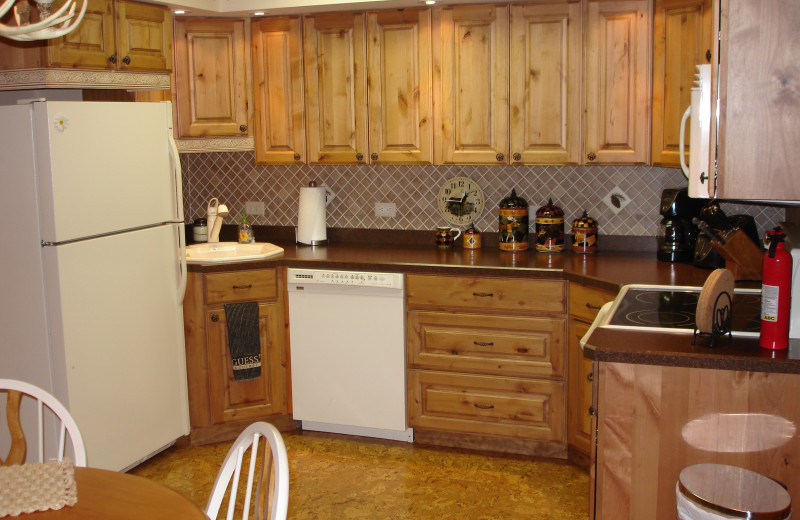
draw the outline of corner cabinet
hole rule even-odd
[[[415,429],[415,441],[420,443],[566,458],[566,429],[565,282],[558,280],[542,280],[408,274],[406,281],[407,309],[407,348],[409,425]]]
[[[593,365],[591,360],[584,357],[580,343],[603,304],[614,299],[617,293],[577,283],[571,282],[569,286],[569,362],[568,379],[569,383],[568,414],[568,435],[569,457],[572,461],[584,467],[589,467],[589,458],[591,453],[592,431],[592,417],[594,413],[592,402]]]
[[[800,89],[800,39],[797,28],[800,23],[800,4],[795,0],[775,0],[767,2],[756,0],[714,0],[715,12],[722,16],[714,22],[720,33],[719,47],[713,46],[712,71],[712,92],[719,92],[717,111],[719,124],[712,118],[712,154],[715,135],[717,143],[715,197],[727,199],[800,201],[800,176],[796,171],[800,158],[800,105],[797,94]]]
[[[647,164],[649,160],[650,139],[651,57],[651,2],[647,0],[586,0],[585,45],[585,124],[584,153],[585,164]]]
[[[283,430],[294,426],[288,415],[284,305],[283,286],[278,268],[224,272],[202,273],[190,272],[184,304],[185,337],[190,408],[191,443],[195,445],[235,438],[242,426],[258,420],[274,422]],[[225,303],[258,301],[262,367],[260,377],[239,382],[234,379],[228,343]]]
[[[245,138],[250,135],[251,103],[250,28],[244,20],[227,18],[178,18],[175,22],[175,35],[176,133],[178,138]],[[179,141],[179,150],[184,151]]]

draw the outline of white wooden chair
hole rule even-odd
[[[205,512],[209,518],[216,519],[224,498],[228,494],[227,520],[232,520],[235,510],[240,510],[244,520],[248,518],[252,503],[254,507],[254,518],[258,520],[285,520],[287,515],[289,482],[288,457],[283,440],[279,432],[273,425],[263,422],[256,422],[247,427],[239,436],[230,449],[220,469],[213,487]],[[244,505],[240,508],[235,507],[239,493],[239,482],[244,454],[249,448],[251,453],[246,487],[244,491]],[[263,448],[259,453],[259,439],[264,438]],[[261,458],[260,470],[256,471],[256,461]],[[253,497],[254,477],[258,477],[255,486],[255,497]]]
[[[45,410],[54,417],[59,431],[58,448],[58,460],[61,461],[64,457],[67,433],[69,434],[73,450],[73,466],[85,467],[87,458],[83,439],[76,423],[66,408],[53,396],[44,390],[34,385],[21,381],[9,379],[0,379],[0,392],[7,392],[6,405],[6,413],[11,442],[9,451],[5,459],[0,459],[0,465],[22,464],[26,461],[27,443],[20,418],[20,410],[23,398],[27,396],[35,400],[38,426],[38,462],[45,462],[45,445],[46,415]]]

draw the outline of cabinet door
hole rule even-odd
[[[582,16],[580,3],[553,2],[542,4],[512,5],[510,28],[510,146],[512,164],[579,164],[581,155],[581,82]]]
[[[159,71],[167,71],[172,69],[172,22],[169,9],[163,6],[120,0],[117,4],[116,11],[116,63],[118,70]]]
[[[252,21],[255,143],[256,162],[262,164],[292,164],[305,161],[305,139],[301,25],[301,17],[277,17]]]
[[[206,315],[208,373],[211,420],[215,424],[236,421],[261,419],[266,416],[285,412],[284,371],[282,360],[283,343],[281,339],[283,316],[276,304],[260,303],[259,308],[259,326],[262,363],[260,377],[250,380],[238,381],[234,379],[228,343],[227,329],[224,308],[209,309]]]
[[[437,131],[441,140],[435,149],[435,163],[440,164],[508,164],[508,52],[508,6],[465,6],[437,8],[433,13],[434,89]]]
[[[90,0],[82,21],[73,31],[62,37],[48,41],[48,65],[54,67],[104,69],[116,69],[115,64],[111,60],[115,53],[114,8],[112,0]]]
[[[369,140],[370,162],[431,164],[433,160],[433,143],[430,10],[424,9],[399,11],[391,10],[367,13],[369,128]]]
[[[718,158],[716,197],[730,199],[800,200],[800,175],[796,172],[800,159],[800,105],[798,95],[800,40],[797,28],[800,23],[800,4],[795,0],[773,0],[769,2],[754,0],[715,0],[715,6],[721,4],[719,60],[719,126],[717,130]],[[714,81],[715,75],[712,69],[712,92],[716,92]],[[712,133],[716,123],[712,117]]]
[[[365,17],[364,13],[337,13],[304,17],[304,53],[305,65],[308,157],[309,163],[364,164],[369,162],[368,152]]]
[[[250,82],[248,60],[248,45],[244,21],[236,19],[181,19],[175,21],[175,74],[177,90],[178,137],[246,136],[248,132],[248,95]]]
[[[643,0],[599,1],[589,0],[586,5],[585,82],[586,93],[585,108],[586,113],[584,150],[586,164],[643,164],[648,162],[650,125],[649,111],[650,89],[650,43],[651,39],[650,2]]]
[[[652,164],[661,166],[680,167],[679,148],[679,133],[682,114],[691,103],[691,90],[694,85],[696,65],[710,62],[713,18],[710,0],[656,0],[654,6],[653,43],[652,146]],[[685,143],[688,150],[689,129],[687,124]],[[685,158],[688,164],[688,152]]]
[[[579,341],[588,331],[590,324],[572,319],[569,322],[569,391],[568,414],[568,443],[586,455],[590,454],[592,434],[592,361],[584,357]]]

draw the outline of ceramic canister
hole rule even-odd
[[[469,228],[464,231],[463,236],[463,249],[481,249],[481,234],[475,227],[473,222],[469,227]]]
[[[536,233],[536,251],[549,253],[556,252],[562,252],[564,248],[564,211],[553,203],[551,198],[547,204],[538,209],[535,217]]]
[[[588,216],[585,210],[581,217],[573,221],[572,226],[572,251],[576,253],[596,253],[598,245],[598,226],[596,221],[592,218]]]
[[[503,251],[527,251],[529,248],[528,236],[529,224],[529,214],[527,201],[517,196],[515,190],[512,189],[511,195],[500,202],[499,209],[499,249]]]

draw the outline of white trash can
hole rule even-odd
[[[676,488],[678,520],[752,519],[757,520],[786,520],[791,518],[791,498],[785,487],[779,482],[760,474],[740,467],[717,464],[697,464],[685,468],[681,471]]]

